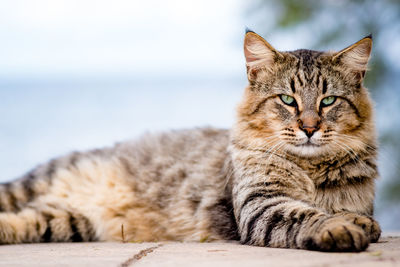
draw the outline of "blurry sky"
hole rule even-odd
[[[238,70],[242,65],[242,58],[238,56],[239,48],[235,43],[244,31],[244,26],[239,22],[240,12],[238,1],[223,0],[219,1],[150,0],[142,1],[117,0],[113,1],[97,0],[2,0],[0,12],[0,36],[1,40],[0,59],[0,74],[10,76],[53,74],[57,75],[76,74],[104,74],[159,73],[175,71],[190,73],[195,71],[210,72],[218,70],[227,73]]]
[[[56,156],[75,150],[81,150],[108,145],[137,136],[147,131],[152,131],[210,125],[218,127],[229,127],[233,123],[234,109],[246,83],[242,41],[245,27],[242,18],[242,9],[239,1],[186,1],[182,0],[156,1],[43,0],[2,0],[0,11],[0,138],[0,182],[17,177],[36,165]]]

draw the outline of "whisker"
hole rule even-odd
[[[351,158],[357,163],[360,163],[365,168],[369,168],[369,166],[361,159],[359,157],[352,148],[343,143],[338,143],[340,142],[333,141],[336,145],[343,149],[350,157]],[[347,150],[345,149],[346,147],[347,149]],[[344,145],[344,149],[343,147]]]
[[[376,149],[378,148],[370,145],[371,144],[366,143],[358,138],[356,137],[350,136],[345,134],[344,134],[337,135],[337,138],[343,138],[356,143],[360,143],[370,149],[374,151],[378,150]]]
[[[273,154],[274,156],[276,151],[278,151],[284,144],[285,146],[285,142],[283,141],[281,141],[277,143],[278,144],[273,147],[274,148],[276,149],[272,152],[274,153],[270,153],[270,155],[267,160],[266,162],[268,163],[270,160]],[[281,156],[280,154],[276,154],[277,155]]]

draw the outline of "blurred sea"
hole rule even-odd
[[[168,82],[157,80],[157,82],[148,81],[134,82],[105,81],[80,83],[46,82],[48,83],[35,82],[11,84],[2,84],[0,88],[0,114],[2,114],[0,121],[0,166],[1,172],[0,181],[4,182],[17,177],[36,165],[49,159],[69,152],[73,150],[83,150],[111,145],[116,142],[133,138],[148,131],[164,131],[170,129],[177,129],[203,126],[230,127],[234,119],[235,107],[239,100],[244,86],[243,82],[229,82],[219,80]]]

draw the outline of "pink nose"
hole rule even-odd
[[[299,128],[304,131],[309,138],[319,129],[318,127],[310,126],[304,126],[304,125]]]
[[[316,116],[302,116],[298,121],[299,128],[303,131],[304,131],[306,135],[310,138],[318,129],[319,131],[319,125],[320,121],[318,117]]]

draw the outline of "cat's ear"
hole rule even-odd
[[[277,51],[266,41],[260,36],[254,32],[247,29],[246,32],[244,42],[244,55],[245,53],[247,71],[249,80],[254,80],[259,70],[264,69],[270,69],[274,63],[277,56],[281,56],[281,54]]]
[[[337,61],[341,63],[345,67],[349,70],[354,73],[360,73],[362,77],[364,76],[370,56],[372,48],[372,35],[369,35],[352,45],[340,51],[333,55],[333,61]]]

